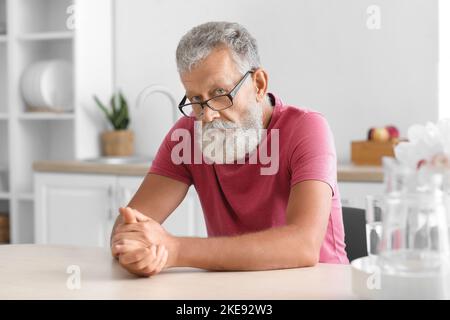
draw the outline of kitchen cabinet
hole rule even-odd
[[[92,245],[105,246],[108,242],[108,231],[114,219],[113,208],[114,204],[113,199],[116,183],[115,177],[99,175],[68,175],[51,173],[53,174],[36,174],[35,188],[35,243],[51,244],[82,245]]]
[[[37,172],[35,176],[35,242],[42,244],[54,244],[100,246],[109,246],[109,238],[113,225],[118,213],[118,207],[126,205],[140,186],[143,178],[139,176],[123,176],[95,174],[42,173]],[[206,236],[202,213],[195,190],[191,188],[185,199],[162,225],[171,233],[178,236]]]
[[[341,197],[341,202],[342,206],[347,207],[351,207],[365,209],[365,199],[367,195],[381,195],[384,191],[384,184],[380,182],[338,182],[338,185]]]

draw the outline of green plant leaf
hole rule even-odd
[[[122,105],[118,113],[118,115],[116,119],[115,120],[115,124],[119,129],[123,129],[124,124],[123,123],[127,118],[127,116],[126,107],[125,107]]]
[[[122,124],[122,129],[125,130],[126,130],[129,124],[129,118],[128,118],[124,120]]]
[[[128,109],[128,104],[121,91],[119,91],[119,96],[121,108],[123,108],[124,109],[125,117],[127,120],[125,126],[125,130],[128,126],[130,121]]]
[[[119,90],[118,94],[114,93],[110,99],[111,111],[109,111],[105,105],[99,100],[97,96],[94,95],[94,98],[97,104],[105,114],[109,120],[115,131],[116,130],[126,130],[130,122],[128,110],[128,105],[126,100],[122,93]]]
[[[115,114],[117,112],[116,105],[116,98],[115,94],[113,94],[110,100],[110,104],[112,109],[112,113]]]
[[[113,119],[112,115],[103,104],[98,98],[95,94],[93,97],[97,105],[104,113],[110,122],[113,123]]]

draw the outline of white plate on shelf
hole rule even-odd
[[[21,85],[22,95],[28,107],[51,109],[57,111],[63,111],[67,112],[73,110],[73,69],[70,62],[63,60],[56,59],[54,60],[46,60],[37,62],[29,66],[23,73],[21,80]]]
[[[21,77],[21,84],[22,96],[27,104],[27,105],[31,105],[33,102],[33,91],[35,86],[34,77],[35,67],[27,67]]]
[[[31,81],[31,87],[30,89],[31,93],[31,97],[30,102],[31,100],[33,104],[29,106],[33,106],[37,107],[40,106],[45,107],[45,104],[43,98],[42,100],[41,91],[41,87],[40,80],[42,71],[45,67],[45,62],[41,62],[36,64],[32,70],[31,78],[30,83]]]
[[[73,76],[71,63],[61,60],[57,60],[47,63],[40,74],[41,96],[44,100],[44,104],[49,107],[59,109],[65,111],[70,111],[73,99]]]
[[[40,86],[39,75],[41,71],[44,66],[43,62],[39,62],[29,66],[24,72],[21,80],[21,84],[22,94],[24,99],[28,106],[35,107],[44,107],[44,103],[40,96]]]

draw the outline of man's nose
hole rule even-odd
[[[220,115],[218,111],[213,110],[205,105],[203,109],[203,113],[202,120],[204,123],[212,122],[215,119],[220,118]]]

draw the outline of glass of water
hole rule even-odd
[[[403,273],[439,272],[449,268],[449,253],[450,255],[448,224],[446,209],[442,194],[439,190],[435,192],[421,191],[386,198],[386,208],[383,223],[383,233],[380,252],[385,269],[391,272]]]
[[[382,238],[382,226],[383,204],[383,196],[379,195],[367,195],[366,198],[366,203],[365,207],[366,211],[366,233],[367,251],[369,256],[377,256],[379,253],[380,245]]]

